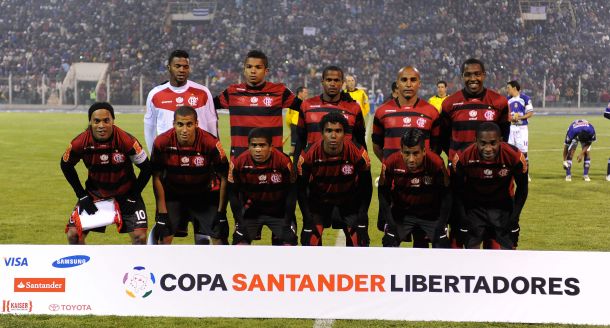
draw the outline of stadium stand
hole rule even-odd
[[[213,1],[209,8],[211,19],[168,23],[169,7],[166,1],[138,1],[132,0],[103,2],[71,0],[0,0],[0,30],[4,31],[0,45],[0,103],[7,103],[9,73],[12,79],[12,102],[41,103],[41,87],[48,87],[46,99],[62,80],[73,62],[106,62],[110,64],[110,101],[116,104],[139,104],[141,98],[140,79],[142,75],[144,92],[164,80],[166,55],[177,47],[190,51],[193,65],[192,79],[207,84],[214,95],[239,79],[241,60],[248,49],[257,48],[264,50],[271,58],[270,80],[281,80],[293,87],[307,82],[316,94],[321,69],[330,64],[338,64],[347,72],[356,74],[363,87],[383,90],[387,95],[398,68],[407,64],[417,66],[423,74],[422,94],[433,95],[435,80],[448,80],[450,92],[460,87],[459,64],[468,57],[480,57],[487,65],[489,87],[502,88],[507,80],[520,79],[524,91],[532,96],[535,106],[540,106],[545,80],[547,103],[570,106],[575,104],[580,77],[583,103],[606,105],[610,96],[610,58],[607,54],[610,42],[610,5],[604,0],[558,2],[569,5],[558,6],[556,1],[510,0],[463,1],[437,0],[404,2],[399,0],[374,1],[370,0],[312,1],[289,0],[277,1],[255,0]],[[544,10],[546,20],[524,20],[522,13],[532,9]],[[193,9],[195,16],[208,15],[208,8]],[[78,90],[80,99],[89,100],[89,90]],[[96,95],[104,101],[105,89]]]

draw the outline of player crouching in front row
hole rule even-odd
[[[153,170],[153,184],[156,202],[156,223],[148,243],[171,244],[180,226],[188,226],[188,222],[192,221],[196,245],[224,244],[229,232],[229,228],[226,216],[226,177],[228,166],[227,158],[219,140],[215,136],[199,127],[197,112],[193,107],[181,106],[174,113],[173,128],[155,137],[151,158]],[[216,176],[220,177],[220,193],[211,192]]]
[[[296,177],[293,166],[289,156],[272,146],[272,132],[265,128],[253,128],[248,135],[248,150],[237,157],[231,159],[228,178],[229,186],[229,198],[235,221],[235,228],[232,244],[237,245],[249,245],[256,237],[264,224],[272,231],[274,236],[279,236],[283,245],[297,245],[296,227],[292,224],[296,203]]]
[[[64,154],[60,165],[64,175],[76,194],[78,201],[66,229],[69,244],[85,244],[85,239],[89,231],[104,232],[105,226],[111,222],[99,222],[104,215],[100,212],[110,213],[111,217],[117,216],[122,217],[119,233],[129,233],[132,244],[146,244],[147,217],[144,203],[140,194],[151,177],[151,166],[146,154],[136,138],[114,125],[115,114],[112,105],[106,102],[98,102],[91,105],[88,111],[89,124],[86,130],[73,139]],[[81,159],[88,170],[88,177],[84,189],[79,178],[75,166]],[[103,209],[95,216],[98,211],[97,201],[108,200],[113,198],[115,205],[107,211]],[[84,219],[83,211],[87,213],[93,222],[88,230],[82,223],[81,215]],[[133,163],[139,168],[140,172],[137,179],[134,172]]]
[[[368,246],[370,241],[368,235],[368,208],[372,193],[372,182],[370,170],[370,161],[367,153],[364,148],[344,139],[348,123],[346,118],[338,112],[331,112],[323,117],[319,124],[322,132],[322,139],[310,145],[300,157],[298,163],[298,195],[299,203],[303,217],[303,229],[301,235],[301,243],[305,246],[322,246],[322,236],[324,228],[328,228],[337,224],[339,228],[347,227],[346,232],[346,246]]]
[[[405,132],[401,139],[401,150],[389,156],[383,163],[378,187],[379,207],[379,216],[384,215],[387,225],[382,242],[384,247],[397,247],[417,228],[423,230],[431,241],[434,248],[449,248],[449,242],[447,234],[447,220],[451,209],[452,197],[449,185],[449,177],[443,160],[434,152],[426,150],[424,133],[421,129],[409,128]]]
[[[517,247],[519,232],[519,216],[527,198],[528,192],[527,164],[524,155],[515,147],[502,141],[500,129],[497,124],[490,122],[484,122],[476,129],[476,142],[455,155],[452,161],[453,169],[451,182],[454,190],[454,200],[459,216],[458,227],[459,231],[458,236],[466,247],[479,249],[483,240],[492,240],[491,248],[512,249]]]

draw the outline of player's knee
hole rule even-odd
[[[207,235],[201,234],[195,234],[195,244],[198,245],[210,245],[211,243],[211,237]]]
[[[67,233],[66,234],[68,242],[68,243],[72,245],[79,244],[81,243],[81,239],[76,229],[68,229]]]
[[[145,245],[147,240],[147,237],[145,232],[141,232],[143,233],[134,233],[131,237],[133,246],[134,245]]]

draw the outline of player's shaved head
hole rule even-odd
[[[418,69],[412,66],[405,66],[398,71],[397,76],[397,80],[398,80],[401,74],[406,71],[413,72],[417,75],[419,79],[421,79],[421,75]]]

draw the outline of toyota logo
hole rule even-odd
[[[49,310],[51,311],[55,311],[54,312],[59,310],[60,309],[60,305],[56,304],[50,304],[49,306]]]

